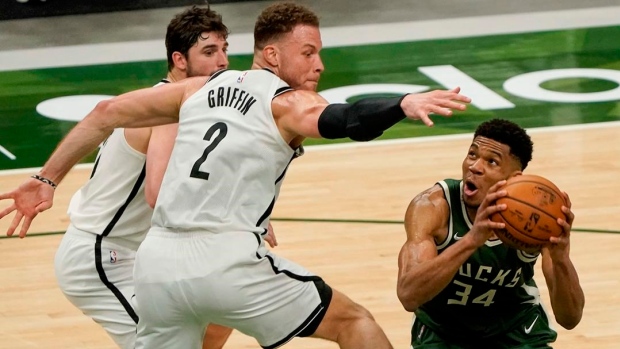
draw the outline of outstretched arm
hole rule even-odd
[[[570,234],[574,215],[570,209],[571,203],[567,194],[563,193],[565,199],[568,205],[562,208],[567,220],[562,219],[558,219],[558,224],[562,226],[563,232],[561,236],[551,238],[550,244],[544,247],[542,251],[542,269],[549,289],[551,304],[557,323],[567,329],[572,329],[579,323],[582,317],[585,300],[585,296],[580,284],[577,272],[569,256],[570,244]]]
[[[173,84],[168,84],[155,89],[151,88],[134,91],[119,96],[107,101],[100,102],[93,111],[86,116],[63,140],[46,163],[39,174],[39,179],[28,179],[14,191],[8,193],[0,194],[0,199],[13,199],[14,203],[0,213],[0,219],[16,210],[15,218],[7,231],[7,235],[11,236],[23,220],[20,232],[20,237],[24,238],[32,220],[38,213],[50,208],[53,202],[54,189],[51,184],[58,184],[78,161],[95,149],[116,127],[142,127],[158,125],[177,121],[181,103],[190,95],[206,83],[206,77],[200,77]]]
[[[277,123],[284,137],[289,140],[297,135],[314,138],[326,138],[330,139],[347,138],[358,141],[367,141],[376,138],[389,128],[405,118],[422,121],[429,126],[434,125],[428,114],[433,113],[445,116],[452,116],[452,109],[465,110],[466,106],[462,103],[470,103],[469,98],[459,94],[460,89],[456,88],[449,91],[435,91],[419,94],[409,94],[404,96],[391,98],[375,98],[363,99],[351,104],[330,104],[318,94],[310,91],[295,91],[283,94],[275,98],[272,103],[272,109]]]
[[[134,128],[159,125],[178,121],[178,115],[181,104],[187,92],[187,88],[200,82],[195,80],[187,83],[183,82],[161,86],[157,88],[148,88],[130,92],[100,103],[69,133],[54,152],[41,171],[40,175],[51,180],[56,183],[60,182],[73,165],[96,148],[114,129],[119,127]],[[204,77],[200,79],[204,84]]]

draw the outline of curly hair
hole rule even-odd
[[[269,6],[263,10],[257,19],[254,30],[254,35],[255,49],[261,50],[270,43],[277,40],[283,35],[291,32],[298,25],[305,25],[319,27],[319,18],[312,10],[302,5],[291,2],[280,2]]]
[[[477,128],[474,134],[474,139],[479,136],[487,138],[509,146],[510,150],[510,154],[517,158],[521,165],[521,170],[525,169],[532,158],[533,150],[533,143],[530,137],[522,127],[511,121],[502,119],[494,119],[481,123]]]
[[[228,29],[223,23],[221,15],[210,9],[210,5],[205,8],[194,6],[178,14],[172,19],[167,28],[165,43],[167,52],[168,68],[169,72],[174,66],[172,55],[176,51],[186,56],[190,48],[196,44],[202,33],[207,32],[214,32],[226,39],[229,33]]]

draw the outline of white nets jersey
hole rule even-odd
[[[130,147],[125,138],[123,129],[116,129],[103,144],[97,157],[90,180],[71,198],[68,212],[71,222],[77,229],[99,235],[107,236],[122,237],[138,243],[142,241],[150,226],[152,211],[146,202],[144,194],[145,164],[146,155]]]
[[[181,108],[178,135],[162,184],[153,217],[153,226],[167,228],[172,231],[206,231],[215,233],[241,231],[263,233],[267,227],[271,213],[287,168],[296,153],[281,136],[272,115],[271,102],[274,97],[292,89],[269,70],[229,71],[215,73],[203,88],[187,99]]]
[[[146,155],[132,148],[127,142],[124,135],[124,129],[116,129],[103,144],[99,152],[89,181],[75,193],[71,200],[68,211],[71,223],[77,229],[94,234],[112,238],[120,238],[136,248],[143,240],[150,226],[153,211],[146,201],[144,191],[145,169]],[[169,82],[163,79],[157,86]]]

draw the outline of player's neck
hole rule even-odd
[[[180,81],[186,78],[187,78],[186,74],[174,68],[170,71],[169,71],[166,77],[167,80],[171,82],[175,82]]]
[[[275,74],[279,76],[278,73],[278,68],[277,66],[273,66],[269,64],[263,59],[259,57],[255,56],[252,64],[251,69],[267,69],[271,71]]]
[[[470,222],[474,222],[477,212],[478,207],[474,208],[466,206],[465,209],[465,211]]]

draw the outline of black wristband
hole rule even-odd
[[[56,189],[57,185],[57,184],[52,181],[51,180],[36,174],[34,175],[31,176],[31,177],[49,185],[54,189]]]

